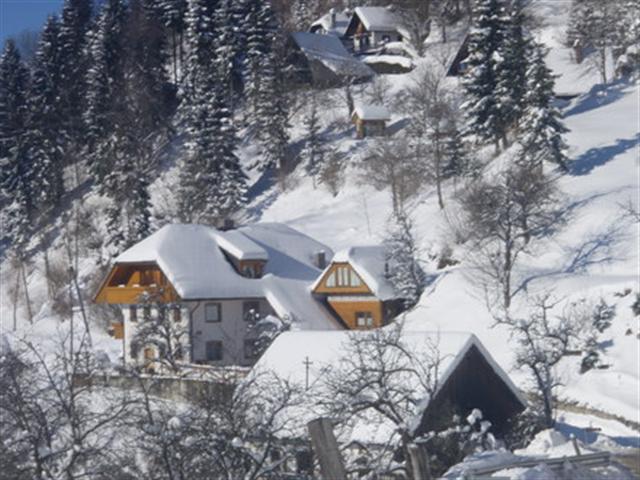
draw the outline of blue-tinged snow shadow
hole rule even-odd
[[[616,156],[621,154],[630,149],[636,147],[640,144],[640,133],[633,138],[629,139],[617,139],[615,144],[603,147],[592,148],[587,151],[571,162],[569,169],[570,174],[576,176],[588,175],[592,170],[607,163]]]
[[[592,87],[590,91],[579,98],[571,108],[564,113],[565,118],[570,116],[579,114],[611,104],[622,97],[624,88],[629,87],[629,81],[626,79],[620,79],[608,85],[598,84]]]
[[[580,441],[587,445],[595,442],[598,437],[598,432],[589,431],[585,428],[582,428],[559,421],[557,421],[554,428],[560,432],[568,438],[573,435]],[[612,436],[611,439],[621,446],[640,448],[640,436]]]

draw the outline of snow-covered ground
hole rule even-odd
[[[617,315],[601,339],[607,369],[596,369],[580,375],[579,358],[573,357],[560,366],[564,384],[559,391],[561,398],[640,424],[639,317],[634,317],[630,307],[639,288],[638,224],[624,216],[621,204],[639,205],[640,139],[638,86],[631,82],[615,82],[605,87],[597,85],[599,76],[587,62],[575,66],[562,39],[569,1],[537,0],[534,4],[547,25],[537,35],[550,47],[549,64],[558,75],[557,93],[581,94],[563,108],[572,163],[570,172],[558,179],[571,216],[567,226],[554,236],[538,244],[533,255],[524,257],[517,274],[520,279],[528,279],[527,290],[533,294],[551,290],[558,299],[597,301],[602,297],[616,308]],[[323,186],[314,187],[301,167],[291,175],[284,193],[275,186],[252,189],[258,193],[250,205],[247,221],[269,221],[286,223],[338,251],[349,246],[378,244],[384,235],[386,222],[392,210],[389,191],[377,191],[365,184],[354,164],[367,150],[369,141],[354,139],[343,101],[322,112],[330,149],[345,155],[344,185],[335,197]],[[513,369],[513,343],[506,328],[496,326],[474,284],[462,247],[456,245],[448,222],[455,216],[454,185],[445,185],[445,210],[439,210],[434,186],[426,186],[408,204],[425,259],[448,245],[461,264],[438,271],[430,267],[432,281],[415,309],[406,315],[406,329],[418,330],[464,331],[476,334],[517,386],[526,390],[529,386],[525,373]],[[36,258],[37,269],[28,278],[34,304],[45,305],[35,316],[36,323],[30,327],[20,307],[19,334],[42,343],[64,333],[68,325],[59,323],[45,304],[46,288],[42,278],[41,257]],[[593,415],[561,411],[558,428],[566,433],[586,432],[583,428],[593,426],[603,429],[601,435],[618,445],[637,446],[638,432],[613,419],[606,420]],[[12,308],[8,296],[8,265],[3,264],[0,315],[2,333],[11,329]],[[121,344],[96,325],[93,337],[95,348],[107,351],[114,362],[121,353]],[[158,205],[172,204],[167,189],[160,186],[174,173],[170,170],[152,189]],[[390,84],[389,98],[411,80],[411,74],[385,76]],[[294,120],[291,135],[295,146],[303,140],[302,122]],[[240,153],[249,165],[256,145],[246,141]],[[391,131],[398,131],[404,125],[400,112],[392,111]],[[81,273],[94,271],[94,259],[86,258],[80,266]],[[97,201],[90,193],[83,201]],[[434,57],[421,63],[433,65]],[[590,438],[580,439],[586,444],[593,443]],[[257,180],[257,173],[251,172],[252,179]]]

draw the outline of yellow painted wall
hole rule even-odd
[[[383,326],[383,307],[382,302],[376,299],[372,300],[338,301],[329,299],[328,302],[331,307],[335,312],[350,329],[358,329],[363,328],[356,325],[356,312],[371,312],[373,319],[373,328],[377,328]]]

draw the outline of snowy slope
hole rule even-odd
[[[549,63],[560,76],[557,92],[583,94],[564,107],[565,121],[571,131],[567,136],[573,166],[570,173],[560,178],[559,185],[566,199],[570,222],[561,232],[539,244],[533,255],[524,257],[517,275],[528,280],[527,289],[530,294],[552,291],[557,298],[566,301],[596,301],[602,296],[608,303],[617,305],[617,315],[612,326],[604,335],[606,370],[595,370],[579,375],[579,357],[561,366],[564,383],[560,393],[564,399],[585,404],[636,422],[640,422],[638,317],[633,318],[630,306],[640,287],[638,276],[638,226],[624,216],[620,204],[631,202],[638,206],[639,162],[638,89],[633,83],[618,82],[605,87],[596,85],[599,78],[587,62],[577,66],[568,58],[569,52],[562,44],[562,32],[566,23],[568,2],[551,2],[546,0],[537,2],[538,11],[543,14],[546,25],[537,35],[550,46]],[[416,232],[425,257],[447,244],[454,248],[454,255],[463,263],[444,272],[429,271],[435,277],[417,307],[407,315],[407,328],[467,331],[476,334],[499,362],[524,389],[528,387],[524,373],[513,370],[513,345],[506,328],[495,327],[484,303],[470,277],[463,250],[454,244],[447,219],[454,215],[451,184],[445,188],[447,208],[442,213],[438,208],[433,187],[425,186],[409,207],[415,221]],[[351,165],[346,172],[346,184],[335,198],[322,187],[315,189],[301,171],[295,187],[279,195],[264,208],[255,210],[260,220],[285,222],[338,250],[352,245],[375,244],[383,238],[385,222],[391,212],[390,194],[362,184],[359,172]],[[366,140],[358,142],[347,137],[353,132],[345,130],[345,138],[337,139],[331,147],[348,152],[352,165],[367,148]],[[388,76],[395,92],[410,79],[409,75]],[[341,113],[337,110],[326,110],[325,117],[327,124]],[[402,124],[401,117],[393,112],[393,123]],[[632,289],[634,294],[618,297],[626,289]]]

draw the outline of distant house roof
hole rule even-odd
[[[337,36],[342,38],[345,34],[352,16],[352,13],[345,11],[341,12],[335,11],[333,12],[329,12],[312,23],[310,28],[311,32],[315,32],[321,29],[328,34]],[[331,19],[335,15],[335,21]]]
[[[364,6],[364,7],[355,7],[355,13],[360,19],[368,31],[397,31],[400,24],[400,22],[396,14],[389,7],[380,7]]]
[[[394,288],[387,278],[385,270],[386,261],[384,248],[380,246],[355,246],[339,251],[333,258],[332,263],[348,262],[377,298],[384,301],[398,298]],[[317,279],[312,288],[315,289],[323,279],[324,275],[331,267],[330,264],[325,271]]]
[[[386,107],[379,105],[357,105],[354,110],[352,115],[356,115],[362,120],[368,120],[373,121],[378,120],[389,121],[391,116],[389,111]]]
[[[296,32],[292,34],[292,38],[296,44],[309,60],[314,60],[319,62],[338,76],[358,78],[367,78],[372,77],[376,74],[372,69],[351,55],[337,37],[330,35],[321,35],[305,32]]]
[[[323,332],[285,332],[278,336],[253,368],[257,372],[269,371],[295,384],[304,385],[306,373],[305,362],[310,365],[309,374],[310,395],[305,404],[290,414],[314,416],[314,398],[318,396],[323,377],[332,370],[340,368],[342,359],[351,339],[376,334],[369,331],[341,331]],[[499,379],[505,391],[509,392],[512,402],[521,407],[526,406],[526,400],[507,374],[495,361],[476,336],[467,332],[405,331],[401,332],[400,340],[414,358],[425,359],[429,352],[428,346],[434,347],[438,356],[437,387],[432,397],[424,400],[417,415],[421,415],[447,384],[447,380],[452,376],[469,351],[475,348]],[[376,427],[372,429],[365,423],[357,424],[350,440],[373,441],[386,438],[395,428],[383,419],[370,423]],[[417,429],[421,419],[415,418],[413,423]],[[301,425],[305,425],[304,419],[296,418]],[[415,384],[415,389],[421,389],[420,385]]]
[[[314,256],[323,249],[330,258],[333,253],[330,248],[285,225],[276,223],[265,223],[243,227],[233,231],[222,232],[210,226],[178,224],[167,225],[121,254],[115,259],[115,263],[156,263],[183,300],[242,298],[266,298],[279,316],[289,316],[294,322],[294,328],[309,329],[335,329],[340,327],[333,318],[309,293],[310,286],[321,272],[313,263]],[[264,277],[257,279],[242,277],[227,260],[221,250],[229,250],[232,255],[259,257],[266,261]]]

